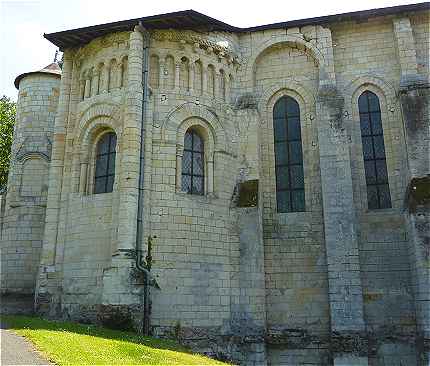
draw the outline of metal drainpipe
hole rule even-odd
[[[149,96],[148,79],[148,59],[150,40],[149,34],[143,26],[141,22],[139,22],[139,27],[142,34],[144,43],[143,50],[143,87],[142,110],[141,135],[140,140],[140,158],[139,175],[138,198],[137,226],[136,231],[136,241],[135,245],[136,253],[136,268],[140,271],[144,273],[144,292],[143,329],[143,333],[148,336],[150,332],[150,288],[149,284],[151,279],[150,270],[147,265],[142,265],[142,252],[141,245],[143,237],[143,226],[144,192],[144,146],[146,115],[147,105]]]

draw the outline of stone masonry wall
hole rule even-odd
[[[33,294],[35,290],[35,285],[42,247],[47,191],[47,177],[51,155],[51,145],[54,119],[57,107],[60,81],[57,75],[37,73],[26,76],[20,81],[16,121],[12,151],[12,157],[2,225],[1,246],[1,293]]]
[[[33,159],[35,151],[40,155],[45,141],[26,139],[17,127],[13,151],[16,162],[23,154],[22,168],[14,161],[3,224],[2,247],[10,257],[2,259],[2,290],[9,288],[32,291],[40,249],[41,261],[37,292],[38,311],[51,316],[109,323],[117,313],[141,330],[143,280],[135,268],[135,248],[141,128],[143,122],[145,167],[144,182],[143,240],[136,245],[146,254],[148,237],[152,237],[152,274],[160,288],[151,287],[151,330],[154,335],[173,337],[199,351],[246,365],[424,365],[428,352],[428,293],[425,221],[428,208],[422,204],[416,212],[404,211],[410,179],[428,175],[427,160],[416,158],[427,148],[427,135],[415,133],[428,127],[428,107],[419,115],[406,113],[426,97],[425,79],[428,75],[428,17],[423,13],[406,18],[389,16],[330,24],[238,34],[164,30],[151,31],[148,64],[144,65],[143,50],[147,34],[141,29],[99,37],[81,48],[66,50],[57,115],[53,126],[58,90],[49,97],[35,100],[48,108],[48,134],[53,143],[48,182],[41,176],[30,185],[25,173],[43,170],[42,160]],[[272,106],[283,96],[293,97],[300,105],[306,212],[277,213]],[[380,100],[392,209],[368,210],[357,100],[365,89],[374,92]],[[204,195],[192,195],[182,191],[181,176],[185,132],[193,127],[204,139]],[[93,195],[95,145],[107,131],[117,134],[115,182],[112,193]],[[254,187],[252,205],[241,207],[241,188]],[[149,66],[149,95],[143,96],[143,71]],[[16,276],[24,264],[31,267],[30,276]],[[21,83],[19,106],[23,103],[27,77]],[[27,222],[25,231],[17,232],[17,223]]]

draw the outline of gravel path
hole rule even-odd
[[[34,348],[30,342],[23,337],[16,334],[9,330],[5,329],[4,325],[0,325],[0,365],[54,365],[48,361],[43,359],[40,355]]]

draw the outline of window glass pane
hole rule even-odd
[[[106,190],[106,193],[111,192],[113,191],[114,177],[113,175],[109,176],[107,178]]]
[[[287,127],[286,120],[284,119],[274,119],[274,135],[275,141],[285,141],[287,138]]]
[[[374,93],[370,92],[366,92],[368,96],[369,106],[369,111],[371,112],[375,112],[380,111],[379,100],[378,98]]]
[[[388,181],[388,177],[386,165],[386,161],[385,159],[383,160],[376,160],[375,162],[376,166],[377,182],[380,183],[387,183]]]
[[[288,144],[285,142],[277,142],[279,143],[275,143],[275,164],[278,165],[283,165],[288,163]]]
[[[105,154],[109,152],[109,134],[106,134],[99,140],[98,145],[97,154]]]
[[[192,174],[195,175],[202,175],[204,174],[203,163],[203,155],[200,153],[193,153],[193,169]]]
[[[182,173],[185,174],[190,174],[192,173],[191,169],[192,159],[192,153],[189,151],[185,151],[185,149],[183,153],[182,164]]]
[[[283,97],[275,104],[273,113],[274,117],[274,129],[276,178],[277,196],[277,206],[278,212],[304,211],[304,191],[294,195],[290,189],[298,187],[301,191],[304,186],[303,167],[303,156],[301,140],[300,113],[299,103],[290,97]]]
[[[191,176],[187,175],[182,175],[182,182],[181,189],[182,191],[190,193],[191,191]]]
[[[181,187],[182,191],[193,194],[204,194],[204,143],[202,138],[193,130],[188,130],[185,135],[184,140],[184,151],[182,159],[182,176]]]
[[[290,212],[290,196],[289,191],[278,191],[277,194],[277,211],[280,212]]]
[[[302,162],[302,150],[301,141],[297,141],[293,142],[290,142],[289,145],[290,164],[301,164]]]
[[[192,150],[192,133],[190,132],[186,132],[184,139],[184,149]]]
[[[277,190],[286,189],[290,188],[289,183],[289,178],[288,167],[284,166],[286,167],[278,167],[276,170],[276,184]]]
[[[368,185],[367,188],[368,208],[371,209],[379,209],[378,194],[377,186],[372,185]]]
[[[385,152],[383,136],[381,135],[377,136],[374,136],[374,142],[375,158],[381,158],[385,159]]]
[[[116,141],[117,139],[115,134],[113,133],[109,133],[110,139],[110,146],[109,151],[111,152],[115,152],[116,150]]]
[[[372,159],[371,161],[366,161],[364,162],[365,170],[366,184],[376,184],[377,182],[375,168],[375,163]]]
[[[361,113],[360,116],[360,121],[361,135],[371,135],[371,132],[369,114],[367,113]]]
[[[304,190],[299,190],[297,191],[293,191],[291,192],[292,198],[292,211],[298,212],[305,211],[305,197]]]
[[[295,165],[290,167],[290,171],[291,187],[296,189],[299,188],[304,188],[304,184],[303,167],[300,165]]]
[[[298,116],[300,115],[299,106],[297,102],[292,98],[291,97],[287,97],[286,99],[287,103],[287,112],[288,116]]]
[[[99,193],[103,193],[105,192],[106,182],[106,177],[102,177],[100,178],[96,178],[95,181],[94,193],[96,194]]]
[[[106,175],[107,173],[107,169],[108,155],[102,155],[98,157],[96,161],[96,170],[95,175],[96,177]]]
[[[109,167],[107,173],[113,175],[114,175],[115,171],[115,159],[116,155],[113,153],[112,153],[108,155],[109,161]]]
[[[383,132],[379,100],[376,94],[366,90],[359,98],[360,122],[362,137],[363,153],[366,178],[368,202],[368,209],[374,209],[391,207],[391,203],[388,180]]]
[[[193,133],[193,150],[196,151],[203,151],[203,142],[199,135],[195,133]]]
[[[277,101],[274,107],[273,114],[274,112],[274,119],[280,118],[284,119],[286,114],[286,105],[285,98],[281,98],[281,99]]]
[[[391,200],[389,188],[388,184],[384,184],[386,185],[380,185],[378,186],[379,192],[380,208],[391,208]]]
[[[362,137],[363,152],[364,160],[369,160],[374,158],[373,152],[372,141],[372,137]]]
[[[364,112],[368,112],[368,105],[366,93],[365,91],[364,93],[360,95],[358,102],[359,107],[359,111],[362,113]]]
[[[204,193],[203,182],[203,177],[193,177],[192,182],[192,192],[196,194],[202,194]]]
[[[371,118],[372,126],[372,131],[374,135],[381,134],[383,133],[381,118],[381,113],[379,112],[374,112],[370,114]]]
[[[288,140],[300,140],[301,138],[300,121],[299,117],[289,117],[288,120]]]

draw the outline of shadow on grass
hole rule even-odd
[[[17,316],[1,315],[1,327],[13,330],[25,329],[36,330],[45,330],[59,332],[67,332],[101,338],[128,342],[137,344],[141,344],[149,347],[154,348],[192,354],[191,350],[180,345],[174,341],[143,336],[133,332],[118,331],[91,325],[59,321],[50,321],[36,317],[24,316]]]

